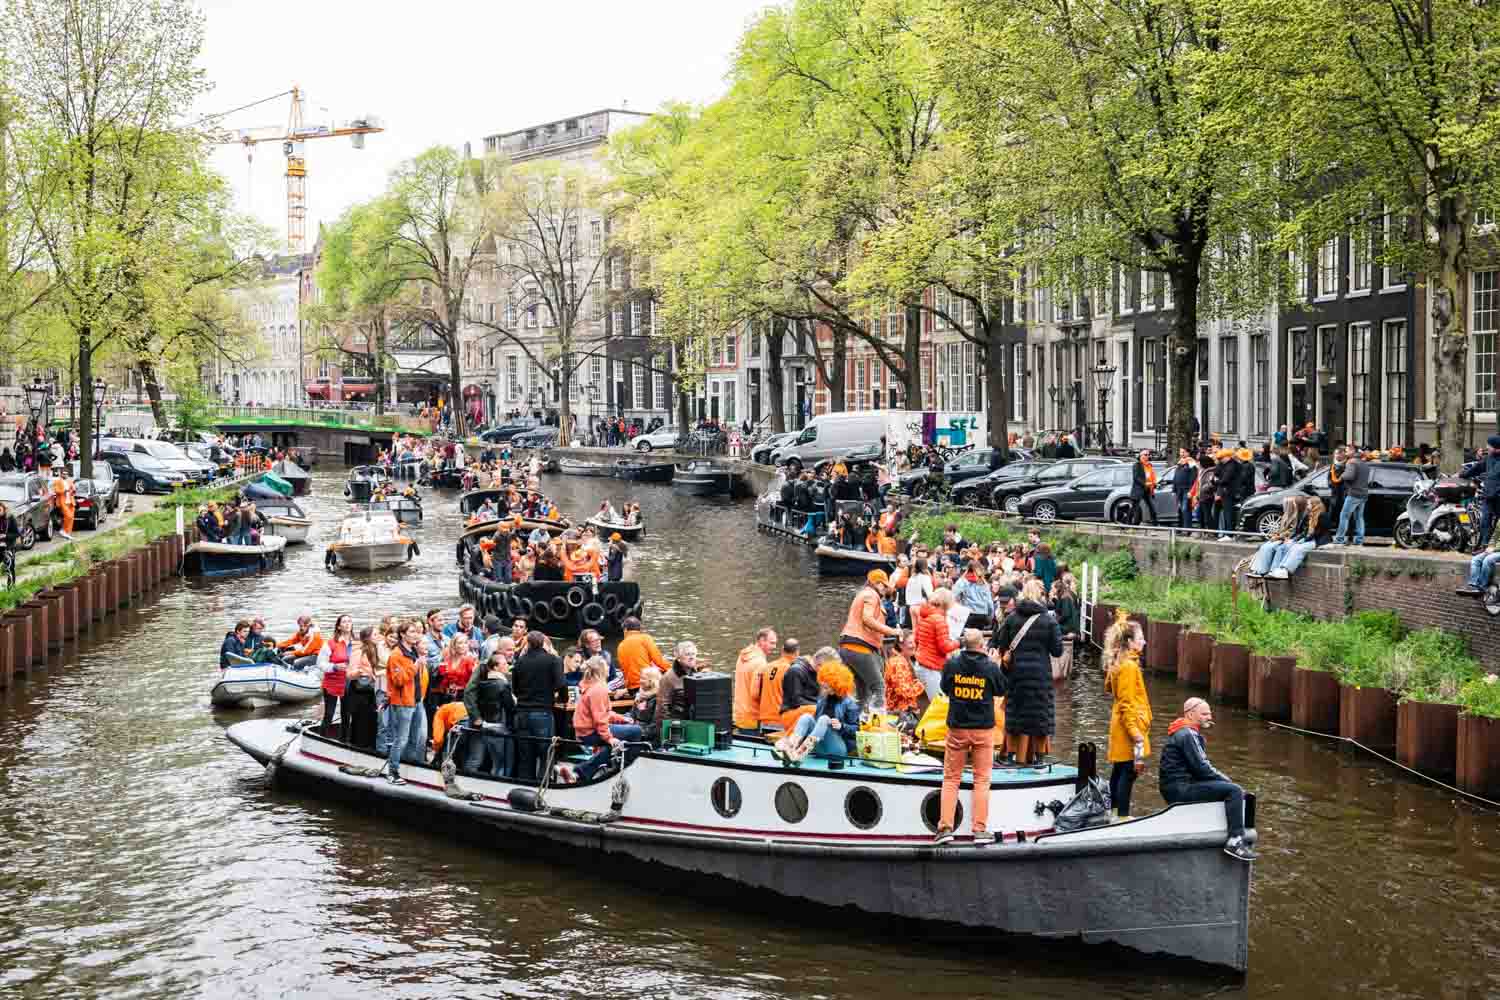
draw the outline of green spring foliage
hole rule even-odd
[[[1500,718],[1500,679],[1495,674],[1469,680],[1461,689],[1458,698],[1458,703],[1463,712],[1470,715],[1492,718]]]

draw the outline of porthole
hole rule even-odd
[[[844,805],[846,816],[852,825],[861,830],[873,829],[881,820],[883,813],[882,803],[877,793],[867,787],[861,786],[853,789],[847,794]]]
[[[742,799],[740,790],[736,782],[727,777],[721,777],[714,782],[711,788],[710,799],[714,809],[721,817],[731,818],[737,815],[742,806]]]
[[[776,809],[781,818],[788,823],[799,823],[808,813],[808,799],[804,790],[797,784],[789,782],[783,784],[776,790],[774,800]]]
[[[921,818],[929,831],[936,833],[941,815],[941,800],[939,790],[930,791],[924,799],[921,808]],[[962,824],[964,817],[962,801],[956,802],[954,829],[958,829]]]

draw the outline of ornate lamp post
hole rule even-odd
[[[95,442],[94,447],[94,453],[98,452],[102,435],[102,428],[103,416],[106,403],[107,385],[102,378],[96,378],[93,383],[94,429]]]
[[[1098,389],[1099,397],[1099,423],[1101,447],[1108,452],[1112,444],[1107,413],[1109,395],[1113,387],[1113,380],[1119,370],[1116,366],[1101,362],[1092,369]]]

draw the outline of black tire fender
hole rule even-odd
[[[588,628],[597,628],[604,622],[606,615],[605,607],[596,602],[589,602],[582,607],[580,614],[582,624]]]

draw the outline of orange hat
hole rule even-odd
[[[1214,458],[1217,460],[1232,457],[1233,454],[1231,450],[1227,449],[1219,449],[1214,454]]]
[[[494,548],[496,543],[494,539],[492,537],[482,539],[479,543],[479,548],[482,550],[487,551]]]
[[[889,585],[889,578],[885,571],[877,569],[870,571],[867,575],[867,582],[871,584]]]
[[[609,537],[609,541],[622,541],[622,535],[617,532],[613,532]]]
[[[1250,461],[1253,457],[1252,452],[1247,448],[1241,448],[1235,453],[1235,457],[1241,461]]]

